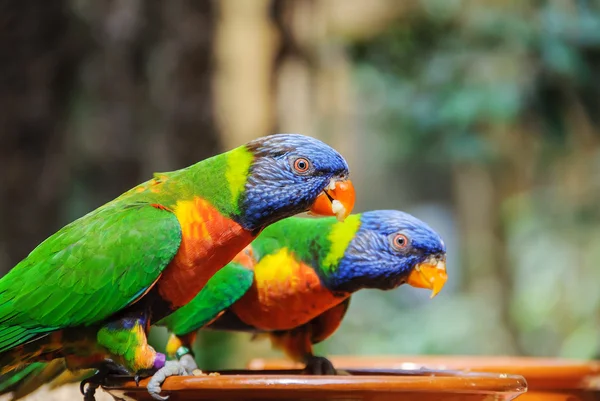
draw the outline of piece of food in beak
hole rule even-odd
[[[430,289],[432,290],[431,298],[435,297],[440,292],[447,280],[445,257],[442,258],[434,256],[429,258],[425,261],[417,265],[410,274],[406,283],[414,287]]]
[[[340,221],[344,221],[347,216],[352,212],[355,201],[355,191],[352,182],[349,180],[337,180],[331,179],[329,184],[317,198],[309,210],[310,213],[323,216],[335,216]]]

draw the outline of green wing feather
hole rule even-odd
[[[9,372],[4,375],[0,376],[0,394],[3,395],[8,393],[12,393],[11,401],[15,401],[23,398],[32,393],[44,385],[50,383],[58,376],[66,370],[65,360],[57,359],[49,363],[43,362],[38,362],[27,365],[20,369]]]
[[[94,369],[87,369],[72,371],[68,370],[64,359],[55,359],[50,362],[35,362],[24,366],[23,368],[12,371],[0,376],[0,396],[11,392],[11,401],[22,399],[45,385],[49,385],[49,391],[65,384],[80,382],[94,374]]]
[[[217,317],[220,313],[228,308],[245,294],[251,286],[254,278],[254,271],[236,262],[231,262],[217,272],[207,283],[201,291],[192,301],[180,308],[172,314],[157,323],[159,325],[165,326],[176,335],[184,335],[195,331],[203,327]]]
[[[43,242],[5,276],[0,281],[0,352],[4,351],[52,331],[68,327],[98,323],[134,302],[152,286],[177,252],[181,241],[181,228],[175,214],[141,202],[125,204],[114,201],[66,226]]]
[[[26,379],[32,375],[36,375],[44,369],[44,367],[48,364],[44,363],[31,363],[33,364],[25,365],[22,369],[18,369],[7,373],[3,375],[0,375],[0,395],[3,395],[14,390],[14,389],[22,384]]]

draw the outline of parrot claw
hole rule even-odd
[[[111,374],[124,375],[128,375],[129,373],[126,369],[110,360],[106,360],[99,368],[94,375],[81,381],[80,386],[80,392],[84,397],[84,401],[95,401],[95,395],[96,389],[102,385],[107,377]]]
[[[148,391],[153,398],[160,401],[166,401],[170,396],[160,396],[161,386],[166,379],[171,376],[188,376],[192,375],[192,371],[187,371],[185,364],[178,361],[166,361],[164,366],[153,375],[148,383],[147,388]]]
[[[305,371],[310,374],[315,375],[337,375],[337,372],[333,365],[327,358],[313,355],[308,358],[306,364]]]
[[[179,360],[182,366],[189,374],[193,374],[194,371],[198,370],[198,367],[193,356],[189,354],[184,354],[186,355],[181,356]]]
[[[96,401],[95,396],[96,389],[100,386],[98,383],[89,383],[89,386],[84,391],[85,384],[87,384],[86,380],[84,380],[80,385],[80,390],[84,397],[84,401]]]

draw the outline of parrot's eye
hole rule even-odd
[[[392,238],[391,242],[394,249],[399,250],[403,250],[407,248],[409,244],[409,240],[407,236],[403,234],[395,234]]]
[[[308,159],[301,157],[292,160],[292,165],[294,169],[297,173],[306,173],[311,168],[311,164]]]

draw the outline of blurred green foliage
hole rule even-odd
[[[488,1],[467,5],[460,1],[423,0],[421,10],[388,27],[383,34],[373,39],[351,46],[351,54],[356,62],[357,78],[363,89],[361,93],[371,101],[363,103],[374,116],[373,123],[390,134],[388,139],[394,142],[393,157],[419,158],[428,157],[433,161],[490,163],[502,157],[501,148],[496,147],[491,131],[493,126],[509,125],[531,114],[539,121],[542,129],[528,134],[543,137],[542,144],[547,152],[563,152],[569,145],[570,128],[565,120],[565,105],[576,98],[592,120],[597,123],[599,83],[597,75],[600,38],[600,16],[597,2],[543,2],[536,6],[534,2],[519,4],[509,1],[505,7],[488,7]]]
[[[385,171],[410,171],[413,176],[407,183],[418,185],[421,170],[450,171],[454,187],[445,205],[454,211],[460,238],[456,247],[449,246],[449,254],[460,253],[460,264],[449,264],[450,280],[458,276],[462,284],[445,292],[432,302],[410,302],[410,290],[400,289],[397,295],[365,292],[356,296],[348,317],[336,336],[325,344],[323,350],[338,353],[503,353],[593,358],[598,352],[600,294],[595,288],[600,276],[598,262],[600,231],[600,162],[598,120],[600,93],[600,3],[589,1],[566,2],[481,2],[425,0],[418,9],[386,28],[381,35],[349,46],[365,125],[386,144],[377,150],[384,153],[386,162],[379,171],[392,184],[395,176]],[[417,196],[411,204],[399,206],[413,211],[424,199]],[[435,227],[444,228],[443,221],[420,214]],[[433,179],[428,185],[444,185]]]

